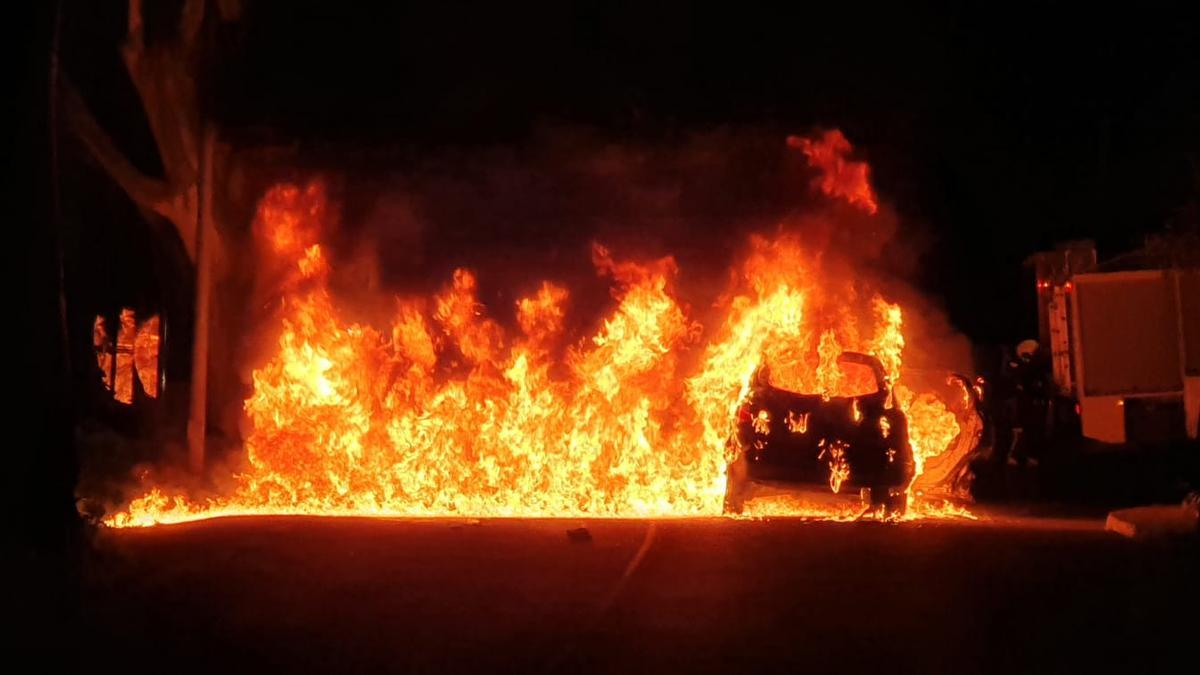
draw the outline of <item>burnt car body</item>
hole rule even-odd
[[[737,457],[728,467],[725,511],[740,514],[754,482],[767,481],[819,485],[831,492],[868,494],[872,506],[893,513],[902,512],[906,501],[906,489],[915,473],[906,415],[892,402],[892,391],[879,361],[874,356],[846,351],[839,356],[839,363],[855,363],[871,368],[877,390],[862,395],[839,397],[797,393],[772,386],[763,368],[756,372],[739,412],[730,442]]]

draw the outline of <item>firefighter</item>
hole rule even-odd
[[[1000,367],[994,378],[989,404],[993,436],[993,460],[1001,467],[1010,460],[1018,425],[1017,416],[1017,401],[1019,362],[1013,355],[1007,346],[1001,346]]]
[[[1017,345],[1017,361],[1014,367],[1016,424],[1014,428],[1012,454],[1009,458],[1009,464],[1036,467],[1042,458],[1047,438],[1047,417],[1049,410],[1049,396],[1050,390],[1044,361],[1041,357],[1040,345],[1035,340],[1026,340]]]

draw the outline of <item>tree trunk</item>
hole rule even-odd
[[[121,51],[126,68],[140,98],[166,175],[159,178],[144,175],[125,157],[89,111],[76,89],[64,79],[61,97],[66,118],[91,155],[140,208],[161,215],[172,223],[195,268],[196,287],[190,400],[187,430],[190,466],[197,471],[203,468],[209,394],[213,393],[208,376],[209,355],[215,350],[221,361],[231,356],[228,335],[218,345],[210,342],[216,270],[222,269],[219,258],[223,253],[220,229],[214,225],[214,176],[223,172],[215,164],[215,131],[202,124],[196,84],[196,70],[203,42],[202,33],[207,6],[204,0],[184,0],[175,41],[146,43],[141,0],[129,0],[127,34]],[[236,19],[241,10],[236,0],[222,0],[216,3],[216,17],[227,21]]]

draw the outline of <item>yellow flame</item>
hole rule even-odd
[[[321,190],[273,189],[261,207],[255,224],[273,255],[287,256],[306,283],[295,285],[286,298],[276,352],[253,373],[253,391],[244,404],[249,431],[245,439],[245,462],[230,491],[202,501],[156,485],[105,521],[112,526],[137,526],[240,514],[547,516],[633,517],[714,515],[721,513],[732,423],[761,364],[779,387],[842,397],[864,386],[836,363],[843,349],[878,355],[890,379],[899,380],[903,344],[900,307],[873,296],[871,322],[861,326],[831,298],[839,297],[817,271],[818,263],[793,236],[754,237],[719,308],[724,318],[706,332],[673,293],[676,263],[670,258],[639,262],[616,260],[601,246],[592,253],[597,270],[614,281],[614,306],[593,335],[562,350],[552,348],[563,336],[569,291],[549,281],[514,304],[520,335],[509,335],[478,299],[478,280],[470,270],[457,269],[445,287],[428,300],[400,300],[390,326],[382,330],[345,320],[327,284],[329,265],[313,238],[325,209]],[[909,395],[899,404],[908,413],[914,453],[921,458],[942,452],[958,432],[954,418],[933,395]],[[850,474],[844,447],[830,448],[830,487],[838,491]],[[792,431],[808,429],[806,416],[786,422]],[[754,424],[770,425],[769,415],[761,411]],[[810,314],[810,298],[820,301]]]

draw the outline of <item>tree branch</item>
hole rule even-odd
[[[177,41],[148,46],[145,39],[141,0],[129,0],[128,31],[121,52],[130,78],[139,96],[151,133],[155,139],[167,179],[180,190],[194,183],[197,179],[199,122],[195,102],[195,85],[191,71],[192,52],[204,15],[205,0],[187,0],[181,14]]]
[[[117,149],[116,145],[88,110],[76,88],[65,75],[61,75],[59,88],[65,115],[74,132],[100,166],[140,208],[160,215],[172,223],[189,254],[194,255],[195,244],[196,200],[196,185],[173,185],[163,180],[147,176],[140,171]]]
[[[218,12],[222,21],[231,22],[238,20],[241,14],[241,4],[240,0],[217,0]]]
[[[190,54],[204,19],[206,3],[202,0],[186,0],[181,13],[180,24],[180,40],[183,46],[183,54]]]
[[[64,73],[61,77],[60,89],[65,113],[72,128],[93,157],[101,166],[136,203],[173,220],[170,204],[176,194],[165,181],[146,176],[133,166],[117,148],[111,139],[91,114],[74,85]]]
[[[129,0],[127,15],[127,43],[135,44],[142,46],[144,37],[143,30],[142,4],[141,0]]]

